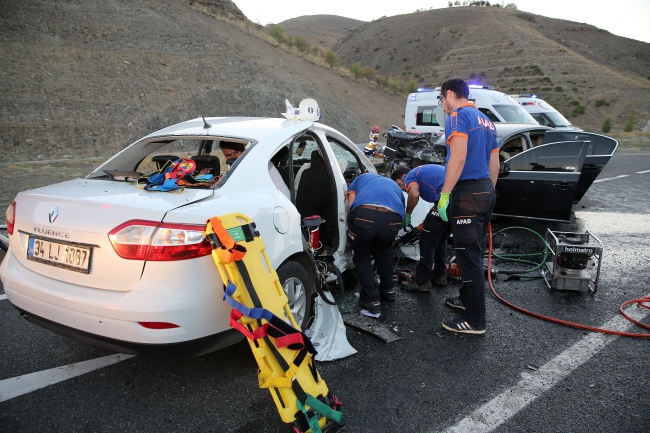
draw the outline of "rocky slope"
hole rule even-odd
[[[599,128],[606,117],[612,116],[615,128],[621,129],[627,118],[634,117],[641,128],[650,117],[650,44],[621,37],[589,25],[493,7],[459,7],[439,9],[385,18],[365,24],[340,40],[334,48],[343,63],[349,65],[356,61],[374,68],[381,74],[389,74],[406,82],[412,80],[421,85],[435,87],[447,78],[456,76],[478,83],[495,86],[506,93],[536,93],[554,105],[575,123],[584,127]]]
[[[233,9],[226,9],[228,1],[146,0],[88,0],[80,1],[32,0],[16,1],[2,0],[0,6],[0,146],[5,162],[96,157],[106,157],[144,135],[167,125],[199,116],[280,116],[286,97],[296,105],[306,96],[316,99],[324,113],[322,122],[340,130],[356,141],[364,141],[371,125],[401,124],[404,107],[404,98],[371,89],[327,68],[275,46],[249,33]],[[218,10],[219,20],[204,11],[211,6]],[[193,103],[190,88],[198,102]]]
[[[312,15],[294,18],[278,23],[285,28],[287,34],[303,37],[312,44],[324,49],[332,49],[341,38],[346,36],[351,32],[365,23],[362,21],[344,17],[332,15]]]

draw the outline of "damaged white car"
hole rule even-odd
[[[297,322],[305,327],[310,319],[316,278],[320,275],[313,258],[326,258],[340,273],[351,266],[351,251],[346,250],[345,220],[347,187],[357,175],[376,170],[355,144],[338,131],[317,122],[319,112],[314,100],[306,100],[299,110],[288,107],[291,112],[283,118],[199,118],[171,126],[140,139],[109,159],[86,177],[19,193],[7,211],[8,251],[0,269],[0,275],[9,301],[30,321],[58,333],[119,352],[188,359],[241,341],[242,335],[229,327],[230,307],[222,300],[223,286],[204,234],[206,219],[238,211],[252,218],[266,245],[267,254],[280,279]],[[214,176],[212,182],[185,183],[183,187],[164,192],[139,188],[137,180],[185,157],[196,164],[190,168],[197,178]],[[303,218],[314,215],[321,216],[320,241],[312,247],[304,238]],[[240,144],[245,150],[236,160],[227,160],[219,144],[224,142]]]

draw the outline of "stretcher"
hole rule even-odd
[[[230,325],[246,336],[259,368],[259,387],[268,388],[283,422],[292,424],[295,433],[317,433],[338,430],[342,415],[339,410],[341,403],[330,391],[316,369],[314,355],[317,353],[308,337],[303,333],[294,318],[276,272],[274,271],[266,254],[264,243],[251,220],[243,214],[230,214],[209,219],[205,233],[213,246],[212,255],[225,286],[224,300],[233,307],[230,318]]]

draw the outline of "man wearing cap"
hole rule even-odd
[[[410,224],[411,213],[421,198],[425,201],[434,205],[427,214],[424,220],[419,240],[420,252],[420,260],[417,265],[415,279],[405,288],[412,291],[427,292],[431,291],[431,282],[443,286],[447,284],[446,272],[447,250],[446,246],[450,231],[449,223],[440,218],[437,209],[437,205],[445,179],[445,167],[438,165],[430,164],[420,166],[410,170],[404,167],[399,168],[392,173],[391,177],[408,195],[406,207],[406,225]]]
[[[391,245],[406,219],[404,195],[397,184],[388,178],[371,173],[364,173],[356,178],[351,184],[347,193],[348,203],[348,236],[354,253],[353,260],[361,288],[359,306],[375,317],[379,316],[381,309],[380,297],[390,301],[395,300]],[[373,256],[380,279],[379,288],[375,282],[375,274],[371,263]]]
[[[483,263],[483,246],[488,225],[496,199],[495,188],[499,169],[498,148],[496,140],[496,129],[490,120],[468,101],[469,89],[467,83],[460,79],[454,78],[444,82],[441,87],[439,103],[448,115],[445,127],[446,142],[448,146],[445,180],[438,206],[438,212],[443,220],[449,220],[453,235],[456,258],[462,281],[459,296],[445,299],[447,305],[464,311],[462,316],[441,322],[444,329],[454,332],[476,334],[484,334],[486,327],[485,298],[485,281]]]

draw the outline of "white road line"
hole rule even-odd
[[[627,177],[630,175],[621,175],[611,178],[598,179],[593,182],[594,183],[611,180]]]
[[[7,295],[5,294],[1,294],[0,296],[0,300],[2,300],[7,299]]]
[[[108,356],[94,359],[38,372],[12,378],[0,381],[0,402],[8,400],[45,387],[113,364],[133,357],[135,355],[119,354],[116,354]]]
[[[649,173],[650,171],[650,170],[646,170],[644,171],[637,172],[635,173],[640,174]]]
[[[522,373],[522,379],[514,386],[506,390],[476,410],[457,424],[444,431],[448,433],[460,433],[464,432],[481,433],[490,432],[506,422],[527,406],[533,402],[612,342],[616,340],[617,336],[598,333],[592,333],[554,358],[535,372]],[[624,331],[634,326],[623,317],[619,315],[604,324],[602,328]],[[650,311],[635,306],[627,308],[626,312],[636,320],[640,320],[650,313]]]

